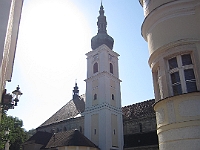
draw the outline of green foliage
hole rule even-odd
[[[26,131],[22,128],[23,124],[23,121],[15,117],[15,118],[11,116],[7,116],[6,114],[3,114],[0,126],[0,150],[4,150],[4,147],[7,140],[11,141],[10,142],[10,150],[21,150],[21,144],[27,140],[28,136]],[[5,134],[9,129],[9,134]]]

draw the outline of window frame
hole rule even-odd
[[[95,62],[93,65],[93,74],[97,73],[99,70],[98,62]]]
[[[95,93],[93,97],[93,100],[97,100],[97,94]]]
[[[111,99],[114,100],[115,100],[115,95],[113,94],[111,94]]]
[[[112,63],[110,62],[109,66],[110,70],[110,73],[114,74],[114,67]]]
[[[191,93],[189,92],[188,92],[187,87],[187,81],[185,77],[185,70],[187,70],[192,69],[194,74],[194,79],[191,79],[191,81],[196,83],[196,91],[191,91],[194,92],[198,91],[197,82],[197,77],[195,73],[194,60],[191,52],[189,53],[184,53],[176,55],[174,55],[171,57],[167,58],[167,63],[168,75],[170,86],[169,85],[170,90],[170,94],[171,96],[175,96],[180,95],[185,93]],[[174,83],[172,83],[172,81],[171,74],[178,72],[180,80],[179,83],[180,81],[181,91],[183,92],[176,94],[174,94],[173,88],[173,84],[176,85],[178,85],[178,82]],[[191,60],[191,64],[188,64],[184,65],[183,62],[182,56],[184,55],[190,55]],[[177,67],[173,68],[170,68],[169,61],[170,60],[174,58],[176,58],[177,63]]]

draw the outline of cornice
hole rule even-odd
[[[95,106],[85,108],[85,111],[81,114],[83,115],[97,112],[101,110],[106,109],[113,111],[118,114],[121,114],[122,116],[122,109],[120,108],[115,107],[105,102],[104,103],[97,105],[93,105]]]
[[[96,49],[89,52],[85,54],[88,58],[87,59],[91,57],[96,54],[103,52],[101,51],[106,51],[111,54],[115,56],[116,57],[120,56],[118,53],[110,49],[107,45],[104,44],[100,46]]]
[[[101,71],[103,72],[100,72],[96,74],[95,74],[88,78],[84,80],[85,82],[96,79],[97,78],[99,78],[103,76],[107,76],[109,78],[113,78],[118,81],[121,82],[123,82],[121,80],[112,74],[106,71]]]
[[[195,47],[194,43],[195,44],[196,43],[200,43],[200,40],[196,39],[180,39],[180,40],[173,42],[172,42],[161,47],[156,50],[151,54],[149,58],[148,63],[150,67],[150,68],[154,68],[153,67],[155,64],[157,58],[161,58],[161,54],[162,55],[163,55],[162,57],[166,57],[165,54],[166,56],[165,52],[174,48],[179,49],[180,49],[180,53],[182,53],[182,51],[186,51],[186,49],[186,48],[183,47]],[[192,49],[188,49],[187,50],[191,50]],[[173,53],[175,53],[174,50]]]

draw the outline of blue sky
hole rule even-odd
[[[72,92],[76,78],[79,87],[80,95],[85,93],[86,65],[86,58],[85,54],[91,50],[91,38],[97,34],[97,18],[99,14],[101,0],[24,0],[16,54],[12,82],[7,83],[8,92],[12,92],[19,84],[23,93],[16,108],[8,111],[9,115],[15,116],[23,120],[25,130],[36,128],[70,100],[72,99]],[[107,28],[108,34],[114,38],[114,51],[120,54],[119,61],[119,74],[122,81],[121,85],[122,101],[122,106],[124,106],[154,98],[151,71],[148,64],[148,58],[149,56],[147,44],[141,36],[141,27],[144,17],[142,8],[138,0],[103,0],[103,4],[108,23]]]

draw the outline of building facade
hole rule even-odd
[[[18,34],[19,26],[21,15],[23,0],[1,0],[0,3],[0,23],[1,21],[0,28],[0,95],[2,95],[5,88],[6,82],[7,81],[11,81],[12,74],[14,62],[16,47],[17,40]],[[0,104],[2,101],[2,96],[0,96]],[[1,119],[1,113],[2,111],[0,109],[0,121]]]
[[[159,146],[160,150],[168,150],[172,149],[181,150],[195,150],[200,149],[200,108],[199,110],[200,102],[200,47],[200,1],[198,0],[140,0],[141,5],[143,6],[145,18],[142,27],[142,35],[148,43],[149,53],[150,53],[149,64],[152,71],[156,103],[155,102],[154,109],[156,111],[157,127],[157,132],[159,140]]]
[[[154,99],[135,104],[129,106],[121,107],[121,100],[120,83],[118,65],[118,60],[119,54],[113,51],[113,46],[114,42],[113,38],[108,35],[106,29],[107,24],[103,6],[101,5],[97,24],[98,28],[98,34],[92,38],[91,43],[92,50],[86,54],[87,58],[87,79],[85,80],[86,84],[86,94],[79,96],[79,92],[77,84],[75,82],[72,99],[64,106],[37,128],[37,132],[59,133],[68,131],[74,129],[78,129],[83,134],[101,150],[123,150],[121,149],[130,150],[158,150],[158,140],[156,132],[156,124],[155,113],[153,109]]]
[[[156,131],[156,121],[155,112],[153,109],[153,105],[155,102],[154,98],[151,100],[145,101],[127,106],[123,107],[122,106],[123,126],[123,134],[124,150],[158,150],[158,139]],[[84,134],[85,130],[85,126],[89,125],[84,123],[85,122],[83,114],[84,110],[80,112],[80,108],[83,108],[85,105],[81,102],[85,101],[85,95],[78,96],[78,100],[77,97],[73,95],[73,99],[71,100],[42,124],[42,125],[37,128],[37,132],[57,133],[62,132],[70,131],[71,130],[76,129],[80,131],[80,133]],[[76,104],[75,106],[75,102],[76,100]]]

